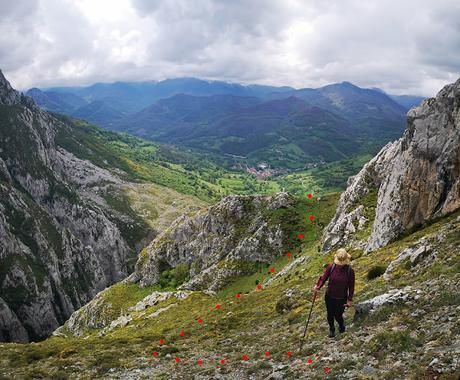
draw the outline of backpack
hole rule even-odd
[[[327,279],[328,280],[329,280],[332,273],[336,266],[336,265],[334,262],[332,265],[331,271],[330,269],[329,275]],[[347,276],[349,277],[351,272],[351,268],[352,269],[350,264],[348,264]]]

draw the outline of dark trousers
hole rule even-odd
[[[331,330],[335,331],[334,322],[334,318],[338,322],[340,330],[344,330],[344,322],[343,315],[345,308],[343,305],[346,304],[347,300],[346,298],[342,299],[336,299],[329,297],[326,292],[325,296],[325,300],[327,311],[327,318],[329,326]]]

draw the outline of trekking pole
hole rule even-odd
[[[314,304],[316,299],[317,293],[317,291],[314,291],[312,300],[312,304],[310,309],[306,325],[304,331],[301,341],[299,352],[300,353],[303,347],[305,337],[306,333],[310,320]]]

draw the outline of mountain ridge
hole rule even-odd
[[[63,92],[71,91],[89,103],[69,113],[72,116],[81,118],[112,130],[127,132],[142,137],[191,148],[221,156],[222,163],[226,155],[245,156],[247,165],[254,166],[261,162],[267,162],[276,168],[299,169],[315,162],[340,160],[367,153],[375,154],[385,143],[399,137],[404,128],[405,109],[382,92],[371,89],[363,89],[348,82],[333,84],[316,89],[303,89],[297,90],[287,87],[251,86],[215,81],[205,81],[195,78],[181,78],[154,82],[99,84],[75,89],[61,88]],[[324,109],[325,120],[320,120],[317,115],[300,114],[304,106],[299,99],[313,107]],[[347,136],[341,135],[340,126],[325,112],[335,114],[336,118],[346,119],[349,126],[349,142]],[[292,115],[275,113],[275,104],[283,104],[292,110]],[[265,105],[266,114],[261,114],[257,109],[256,102]],[[254,99],[251,109],[251,102],[244,107],[244,99]],[[255,128],[259,130],[257,137],[250,131]],[[354,152],[349,151],[352,146],[359,149]],[[306,138],[306,133],[312,133],[311,139]],[[241,104],[237,107],[237,99],[241,99]],[[52,89],[53,95],[59,89]]]
[[[147,138],[164,142],[181,145],[222,155],[228,154],[246,157],[247,163],[254,164],[265,161],[277,167],[300,168],[308,162],[331,161],[350,157],[354,154],[376,152],[387,142],[401,135],[404,128],[404,109],[385,95],[371,90],[364,90],[352,85],[347,85],[344,93],[342,85],[328,87],[322,92],[318,90],[309,90],[306,97],[303,91],[288,92],[239,108],[225,108],[230,99],[239,99],[229,95],[194,97],[184,95],[163,99],[142,111],[114,124],[109,127],[118,131],[124,131]],[[183,115],[182,105],[177,100],[181,97],[187,97],[202,105],[198,107],[199,113],[191,120],[182,119],[174,114]],[[348,91],[350,87],[359,94],[351,96]],[[203,112],[205,106],[216,111]],[[216,109],[216,99],[220,99],[221,103]]]

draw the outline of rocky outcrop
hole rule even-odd
[[[371,232],[362,246],[368,252],[388,244],[402,234],[420,226],[426,222],[450,213],[460,207],[460,79],[455,83],[444,87],[435,98],[427,99],[418,107],[412,109],[407,115],[407,128],[402,138],[395,142],[389,144],[355,176],[350,178],[347,189],[341,196],[336,214],[325,232],[323,249],[327,251],[337,246],[351,244],[354,235],[349,222],[351,214],[361,206],[364,198],[373,191],[377,191],[375,215],[373,219]]]
[[[137,262],[135,272],[129,277],[129,281],[138,282],[142,286],[152,285],[160,282],[163,271],[184,263],[190,267],[190,280],[179,288],[193,290],[216,290],[222,287],[233,277],[250,273],[254,270],[255,263],[269,263],[276,257],[282,254],[288,235],[282,224],[273,222],[272,218],[275,213],[294,204],[295,200],[286,193],[280,193],[273,196],[260,197],[256,196],[229,196],[210,208],[193,216],[184,216],[176,220],[171,227],[160,235],[151,243],[146,252]]]
[[[387,305],[403,304],[409,300],[413,300],[417,295],[411,286],[407,286],[401,289],[393,289],[385,293],[355,305],[355,320],[367,314],[371,314],[377,310],[381,307]]]
[[[0,69],[0,104],[3,105],[14,105],[21,104],[21,94],[13,89],[10,84],[6,79]]]
[[[102,289],[126,277],[129,273],[128,258],[136,256],[135,247],[128,241],[132,231],[139,227],[140,222],[119,210],[115,210],[103,199],[95,199],[91,190],[92,186],[119,186],[122,182],[117,175],[90,162],[80,159],[56,144],[56,134],[64,130],[71,134],[71,128],[34,105],[30,98],[25,97],[14,91],[0,72],[0,320],[0,341],[24,341],[40,339],[48,335],[61,324],[77,309],[89,301]]]
[[[75,312],[71,316],[65,324],[52,333],[56,336],[65,336],[69,333],[75,336],[80,336],[94,329],[101,329],[98,336],[102,336],[116,328],[126,326],[135,317],[155,318],[160,314],[172,307],[177,306],[177,303],[173,303],[163,308],[159,308],[152,313],[150,313],[145,310],[169,299],[174,298],[179,301],[187,298],[192,293],[188,291],[166,291],[162,292],[158,291],[154,291],[150,294],[126,310],[121,310],[115,313],[111,302],[107,301],[107,296],[111,291],[110,287],[101,292],[90,302]]]
[[[293,270],[297,268],[297,267],[301,267],[304,263],[308,262],[311,258],[310,256],[302,256],[298,258],[297,258],[288,264],[282,269],[273,276],[272,276],[264,282],[264,286],[266,287],[280,278],[284,276],[286,276],[293,272]],[[299,269],[301,273],[305,271],[305,268],[301,269]]]

